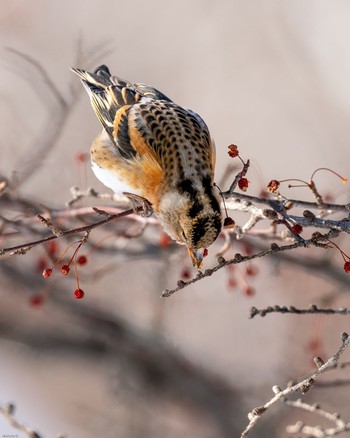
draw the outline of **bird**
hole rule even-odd
[[[132,83],[111,74],[107,65],[100,65],[93,73],[77,68],[70,69],[79,76],[89,96],[93,109],[103,128],[92,144],[90,150],[92,171],[103,184],[119,194],[126,193],[144,199],[151,204],[152,211],[167,234],[179,244],[186,245],[194,267],[201,269],[207,248],[218,238],[222,228],[222,216],[218,194],[214,186],[215,146],[205,122],[196,112],[178,105],[156,88],[142,83]]]

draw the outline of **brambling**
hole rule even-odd
[[[80,78],[90,98],[92,106],[103,127],[103,131],[93,142],[90,150],[92,169],[99,180],[117,193],[130,193],[146,199],[152,206],[153,211],[166,232],[180,244],[186,245],[194,265],[199,269],[202,264],[204,250],[216,240],[222,228],[222,219],[219,201],[213,185],[215,158],[215,147],[205,123],[200,116],[193,111],[182,107],[176,104],[161,92],[150,86],[139,83],[134,84],[111,75],[108,67],[102,65],[92,73],[79,69],[71,68]]]

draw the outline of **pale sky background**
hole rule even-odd
[[[251,159],[250,194],[257,194],[269,180],[290,177],[308,179],[316,167],[329,167],[349,178],[350,138],[350,5],[349,1],[217,0],[155,0],[126,2],[117,0],[89,1],[1,0],[0,21],[0,100],[1,155],[0,173],[9,176],[14,169],[20,173],[31,156],[33,140],[45,134],[47,123],[47,94],[40,91],[42,84],[33,82],[30,72],[25,72],[26,80],[14,73],[22,64],[5,48],[10,47],[32,56],[45,68],[63,94],[68,95],[69,85],[77,80],[69,70],[70,66],[85,67],[76,63],[77,40],[81,38],[86,49],[105,41],[112,51],[97,62],[107,64],[112,72],[131,81],[148,83],[158,88],[176,102],[197,111],[207,123],[217,146],[217,181],[228,163],[227,144],[238,144],[242,157]],[[228,292],[226,287],[227,275],[221,273],[160,303],[161,289],[175,285],[178,274],[176,266],[171,266],[168,283],[160,282],[161,266],[144,260],[126,265],[90,286],[88,305],[111,309],[142,330],[149,330],[160,307],[163,315],[162,333],[169,343],[199,365],[217,373],[246,394],[248,406],[252,407],[271,397],[271,385],[286,383],[289,378],[302,375],[311,368],[307,341],[319,328],[325,338],[327,355],[336,351],[340,331],[349,329],[349,319],[323,320],[275,316],[251,321],[247,318],[249,308],[278,304],[305,307],[334,289],[333,284],[286,265],[276,266],[266,260],[256,263],[261,273],[251,282],[258,294],[248,299],[240,291]],[[15,401],[21,418],[48,437],[65,431],[68,438],[81,438],[118,436],[107,427],[114,414],[108,410],[109,397],[108,378],[114,374],[110,364],[94,359],[87,363],[77,355],[73,358],[34,351],[24,345],[1,339],[0,344],[0,402]],[[69,188],[79,183],[74,157],[77,152],[88,151],[92,140],[100,128],[85,94],[81,93],[55,148],[45,160],[39,172],[27,181],[21,193],[51,205],[62,206],[69,198]],[[316,179],[320,191],[339,194],[338,202],[349,202],[349,189],[331,175],[323,174]],[[89,169],[86,185],[103,189]],[[0,416],[0,433],[14,432]],[[46,312],[41,310],[30,320],[39,325]],[[292,195],[311,200],[310,194],[297,190]],[[348,306],[348,296],[342,295],[336,304]],[[99,405],[107,417],[105,424],[95,409]],[[11,309],[23,305],[11,297]],[[4,285],[1,296],[5,300],[8,292]],[[350,247],[344,240],[344,250]]]

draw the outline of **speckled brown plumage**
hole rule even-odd
[[[101,66],[93,74],[79,69],[73,69],[80,77],[90,97],[93,108],[104,129],[101,135],[96,138],[91,147],[92,167],[97,177],[109,187],[118,192],[127,191],[146,198],[151,204],[160,222],[169,235],[182,244],[186,244],[197,267],[201,265],[204,249],[213,243],[221,229],[221,214],[218,200],[213,187],[215,159],[215,149],[206,125],[199,115],[176,104],[155,88],[142,84],[133,84],[111,75],[107,66]]]

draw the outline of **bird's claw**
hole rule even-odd
[[[133,206],[134,212],[142,217],[148,217],[152,215],[153,213],[153,209],[151,203],[145,198],[141,196],[131,193],[127,192],[123,192],[123,193],[131,202]]]

